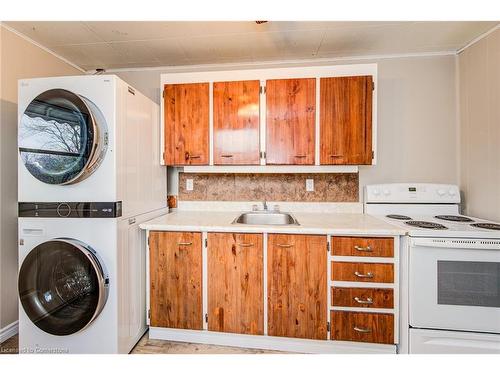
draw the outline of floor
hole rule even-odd
[[[145,334],[137,344],[132,351],[131,354],[266,354],[270,353],[279,354],[283,352],[255,349],[250,349],[222,346],[197,344],[177,342],[149,339],[147,331]],[[0,354],[18,354],[18,336],[16,335],[0,344]]]

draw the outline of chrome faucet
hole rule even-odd
[[[263,210],[266,211],[268,210],[267,202],[264,200],[263,203]]]

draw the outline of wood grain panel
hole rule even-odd
[[[372,76],[355,76],[351,77],[320,78],[320,164],[324,165],[339,164],[345,165],[354,164],[372,164]]]
[[[393,308],[394,304],[394,294],[393,289],[371,288],[354,288],[332,287],[331,291],[332,299],[332,306],[353,307],[376,308]]]
[[[326,236],[316,235],[302,235],[268,234],[268,257],[267,261],[268,287],[268,335],[275,336],[316,339],[326,339],[327,335],[326,327],[327,321],[327,278],[326,274],[327,246]]]
[[[164,97],[165,151],[164,160],[166,165],[208,165],[209,161],[209,83],[193,83],[191,84],[167,84],[164,88]]]
[[[260,335],[264,334],[263,277],[263,234],[225,233],[208,233],[208,329],[212,331]]]
[[[331,321],[332,329],[331,338],[334,340],[348,341],[367,342],[385,344],[394,344],[394,314],[370,313],[350,312],[342,311],[331,311]]]
[[[260,165],[259,121],[260,109],[259,105],[260,93],[260,80],[249,81],[215,82],[213,88],[214,165]]]
[[[375,282],[386,283],[392,283],[394,280],[394,264],[374,263],[341,262],[332,262],[332,280],[339,281]]]
[[[333,255],[346,256],[358,256],[381,257],[394,257],[394,242],[393,238],[378,238],[374,237],[370,238],[358,237],[332,237],[332,251]]]
[[[313,77],[303,79],[290,79],[270,80],[266,81],[266,164],[283,165],[291,164],[310,165],[314,164],[315,148],[315,123],[316,81]]]
[[[201,233],[183,232],[150,232],[150,290],[151,326],[160,327],[190,329],[202,329],[202,244]]]

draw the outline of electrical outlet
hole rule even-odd
[[[192,191],[193,189],[193,179],[186,179],[186,190],[188,191]]]
[[[306,191],[311,192],[315,191],[314,190],[314,179],[306,179]]]

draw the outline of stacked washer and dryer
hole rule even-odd
[[[97,75],[20,80],[19,85],[19,130],[18,189],[19,211],[19,347],[21,353],[128,353],[146,331],[145,284],[146,249],[144,235],[138,227],[141,223],[166,213],[166,170],[160,164],[159,106],[114,75]]]

